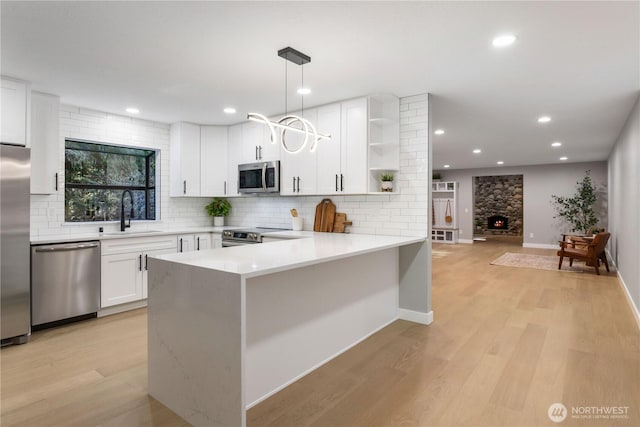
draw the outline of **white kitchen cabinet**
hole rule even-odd
[[[280,159],[280,154],[279,145],[271,143],[269,128],[265,123],[250,121],[242,124],[242,150],[241,163],[250,163],[264,161],[274,161]]]
[[[212,233],[196,233],[194,234],[185,234],[177,236],[177,244],[178,252],[186,252],[206,250],[212,248]]]
[[[235,125],[228,128],[227,166],[227,192],[228,196],[238,196],[238,164],[242,163],[242,126],[241,124]]]
[[[31,95],[31,194],[54,194],[58,191],[60,159],[59,111],[60,97],[33,91]]]
[[[327,195],[340,193],[341,155],[341,139],[342,135],[341,128],[341,104],[334,104],[317,108],[317,121],[316,128],[318,132],[331,135],[331,139],[319,141],[315,154],[316,158],[317,182],[317,194]]]
[[[361,98],[341,103],[342,114],[341,127],[342,132],[341,141],[341,153],[340,192],[347,194],[361,194],[367,192],[367,168],[368,114],[368,102],[367,98]]]
[[[101,307],[103,308],[144,299],[147,293],[146,282],[149,256],[172,253],[176,253],[176,241],[175,236],[164,236],[105,240],[101,242]]]
[[[317,194],[317,174],[316,170],[317,160],[317,147],[315,152],[310,152],[309,148],[313,142],[311,137],[309,137],[306,146],[299,152],[294,154],[287,152],[280,144],[281,171],[280,169],[281,186],[280,195],[308,195]],[[297,149],[304,141],[304,134],[288,131],[286,135],[288,146],[293,150]],[[310,121],[315,127],[318,117],[318,109],[310,109],[303,112],[295,112],[292,114],[300,116]],[[324,140],[317,143],[324,144]]]
[[[221,233],[212,233],[212,238],[211,242],[212,248],[222,248],[222,237]]]
[[[30,84],[26,82],[5,77],[1,77],[0,109],[1,122],[0,131],[0,142],[5,143],[24,146],[30,146]]]
[[[199,197],[201,192],[200,161],[200,126],[195,124],[180,122],[171,125],[170,134],[170,195],[173,197]]]
[[[227,157],[228,134],[228,128],[224,126],[201,126],[200,131],[200,161],[201,183],[201,196],[205,197],[226,196],[228,193],[227,183],[228,165]]]

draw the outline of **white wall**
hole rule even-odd
[[[400,99],[400,154],[401,170],[396,175],[394,186],[399,193],[391,195],[328,196],[336,204],[337,212],[345,212],[354,225],[347,229],[353,233],[417,236],[427,236],[428,170],[428,102],[427,93]],[[296,208],[304,220],[304,230],[313,230],[313,225],[316,205],[322,200],[323,196],[290,197],[274,196],[231,198],[232,208],[231,214],[227,219],[227,223],[233,225],[252,225],[285,228],[291,228],[290,208]]]
[[[640,304],[640,158],[640,97],[634,107],[608,159],[609,175],[609,228],[612,234],[609,249],[610,254],[617,267],[618,272],[636,309],[636,315],[639,316]]]
[[[559,218],[554,218],[556,211],[551,202],[551,195],[568,196],[575,194],[577,182],[582,180],[587,170],[591,170],[591,176],[598,192],[598,198],[596,209],[600,226],[607,228],[607,163],[603,162],[575,163],[568,163],[544,165],[441,171],[442,181],[458,181],[460,185],[458,208],[460,239],[471,240],[473,236],[473,177],[478,176],[505,175],[523,175],[524,234],[523,238],[525,246],[556,247],[561,233],[569,231],[571,226]]]
[[[60,111],[60,136],[59,140],[60,160],[60,191],[54,195],[31,195],[31,236],[78,234],[98,231],[98,227],[105,226],[105,230],[116,230],[119,226],[117,222],[101,223],[64,224],[64,138],[74,138],[98,142],[158,149],[160,150],[160,187],[157,194],[160,201],[160,221],[133,221],[133,227],[137,229],[155,228],[168,226],[188,226],[211,225],[211,220],[206,214],[204,206],[209,200],[197,198],[168,198],[169,180],[169,124],[146,121],[72,106],[62,105]]]

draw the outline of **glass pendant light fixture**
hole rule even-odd
[[[263,123],[268,126],[270,133],[270,137],[271,143],[276,144],[278,140],[278,136],[276,132],[276,127],[279,131],[280,137],[279,139],[282,146],[285,151],[292,154],[298,153],[304,149],[310,141],[309,150],[314,152],[320,140],[331,139],[330,135],[321,134],[317,132],[314,125],[308,120],[302,117],[296,115],[288,114],[287,107],[287,69],[285,64],[285,115],[277,121],[272,121],[263,115],[258,113],[248,113],[247,118],[250,120]],[[287,47],[278,51],[278,56],[301,67],[302,79],[302,88],[304,88],[304,78],[303,65],[311,61],[310,57],[290,47]],[[286,135],[288,131],[304,134],[304,140],[298,148],[293,149],[287,144]],[[304,103],[302,103],[302,112],[304,112]]]

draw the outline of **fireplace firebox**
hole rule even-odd
[[[508,230],[508,218],[504,216],[498,215],[493,215],[495,216],[490,216],[488,219],[488,229],[497,230]]]

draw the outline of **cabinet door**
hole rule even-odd
[[[195,234],[189,234],[185,235],[177,235],[177,249],[178,253],[185,252],[190,252],[195,250]]]
[[[59,97],[32,91],[31,100],[31,194],[55,194],[58,190],[58,175],[60,146],[59,141]]]
[[[148,257],[156,255],[162,255],[166,254],[175,253],[175,249],[173,248],[171,249],[163,249],[148,251],[143,253],[143,257],[142,262],[143,262],[142,275],[142,298],[147,300],[148,296]]]
[[[212,248],[212,238],[211,233],[200,233],[195,235],[195,250],[198,251],[207,250]]]
[[[171,196],[194,197],[200,197],[200,126],[188,123],[176,123],[171,126],[170,145],[170,154]]]
[[[367,192],[367,131],[368,127],[367,98],[362,98],[342,103],[342,116],[341,127],[342,131],[341,146],[341,183],[340,188],[346,194],[363,194]]]
[[[2,126],[0,128],[0,142],[24,146],[28,146],[28,118],[29,88],[26,82],[17,81],[4,78],[1,79],[0,110]]]
[[[242,125],[230,126],[228,130],[227,181],[227,192],[229,196],[238,196],[238,164],[242,163]]]
[[[200,161],[201,181],[201,196],[210,197],[227,195],[227,128],[222,126],[202,126],[201,129],[200,145],[201,149]]]
[[[319,142],[315,153],[316,159],[317,194],[327,195],[328,194],[335,194],[339,192],[339,176],[341,172],[341,140],[342,136],[341,127],[341,104],[334,104],[318,108],[317,111],[317,121],[316,128],[318,132],[331,135],[331,140],[323,140]]]
[[[212,248],[222,248],[222,238],[221,234],[217,233],[212,233]]]
[[[256,122],[248,122],[243,124],[242,125],[242,146],[241,163],[250,163],[260,161],[260,148],[264,142],[264,129],[266,125]]]
[[[122,254],[107,255],[101,257],[101,306],[102,308],[142,299],[142,281],[143,259],[142,253],[126,253]]]

